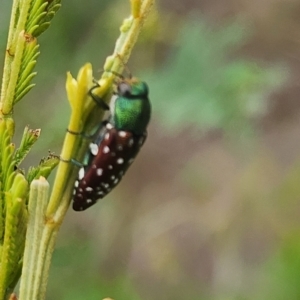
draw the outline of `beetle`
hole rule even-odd
[[[79,171],[75,186],[73,200],[73,209],[76,211],[82,211],[88,208],[107,195],[120,181],[140,150],[147,137],[147,127],[149,123],[151,115],[151,104],[148,96],[149,92],[148,84],[136,78],[123,78],[118,81],[116,97],[113,110],[110,119],[101,126],[98,130],[93,141],[89,144],[89,148],[85,155],[82,166]],[[92,93],[93,87],[89,92],[93,99],[104,108],[106,104],[100,99]]]

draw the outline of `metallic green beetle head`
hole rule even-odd
[[[148,98],[148,87],[146,83],[141,81],[136,78],[130,79],[125,79],[119,82],[117,88],[117,97],[115,101],[114,111],[113,118],[113,123],[117,130],[122,130],[132,132],[133,134],[140,135],[145,132],[150,119],[151,111],[151,106],[150,102]]]

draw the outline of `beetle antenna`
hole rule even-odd
[[[123,64],[125,71],[128,75],[129,79],[133,79],[131,78],[133,77],[131,72],[130,71],[128,66],[127,65],[123,60],[120,54],[115,55],[117,56],[122,64]]]

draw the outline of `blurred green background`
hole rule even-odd
[[[47,299],[61,299],[68,300],[113,298],[117,300],[180,300],[184,299],[227,300],[300,300],[300,83],[300,3],[296,0],[212,0],[164,0],[157,2],[157,9],[149,19],[128,64],[132,73],[148,82],[153,106],[153,114],[147,141],[136,161],[118,187],[97,205],[80,214],[70,210],[60,232],[51,270]],[[42,128],[42,135],[34,151],[23,166],[35,165],[50,149],[59,153],[67,125],[69,109],[64,88],[66,73],[69,69],[74,76],[86,61],[92,62],[95,70],[100,72],[106,56],[111,54],[121,21],[129,14],[129,1],[119,0],[63,0],[61,9],[47,32],[40,37],[41,55],[37,66],[38,76],[34,81],[38,84],[14,110],[18,119],[16,139],[17,144],[26,123],[32,128]],[[5,51],[10,2],[2,0],[0,14],[0,40],[1,54]]]

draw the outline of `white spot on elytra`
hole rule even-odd
[[[93,190],[93,188],[91,187],[86,187],[86,191],[88,192],[92,192]]]
[[[124,171],[120,171],[119,173],[119,177],[122,177],[124,175]]]
[[[78,175],[79,180],[80,180],[84,177],[85,173],[83,166],[82,168],[80,168]]]
[[[98,149],[99,149],[97,144],[93,143],[90,143],[89,147],[92,154],[92,155],[96,156],[98,153]]]
[[[97,194],[99,196],[103,196],[104,192],[103,194],[103,191],[98,191]]]
[[[120,137],[126,137],[126,132],[124,131],[119,131],[118,134]]]
[[[108,189],[110,185],[107,183],[102,182],[101,185],[102,186],[106,189]]]
[[[103,154],[104,152],[105,154],[110,152],[110,148],[108,146],[104,146],[103,150]]]
[[[109,139],[110,135],[107,131],[107,133],[105,135],[104,139],[107,140]]]
[[[111,180],[114,180],[116,178],[113,174],[111,177]]]
[[[144,141],[144,137],[141,137],[139,140],[139,144],[140,146],[143,145]]]
[[[131,158],[128,162],[128,164],[131,164],[134,160],[134,158]]]
[[[134,143],[134,139],[132,138],[130,138],[128,142],[128,146],[131,147],[132,147]]]
[[[79,192],[81,192],[82,194],[83,190],[82,188],[81,188],[79,188]]]
[[[116,185],[119,181],[118,177],[117,179],[115,179],[113,183]]]
[[[101,176],[103,173],[103,169],[102,168],[98,168],[96,172],[98,176]]]
[[[77,179],[74,184],[75,187],[77,188],[79,185],[79,183]]]
[[[108,169],[112,170],[113,168],[113,166],[112,165],[108,165]]]
[[[91,199],[86,199],[86,202],[89,204],[93,202]]]
[[[119,144],[118,143],[117,148],[120,152],[121,151],[123,150],[123,145]]]
[[[124,163],[124,159],[122,158],[118,158],[116,162],[118,163],[116,164],[123,164]]]

